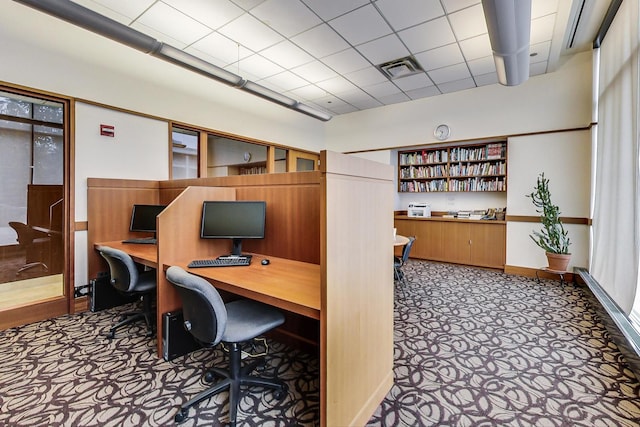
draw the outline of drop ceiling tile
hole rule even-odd
[[[467,62],[473,76],[478,76],[490,73],[496,73],[495,61],[493,56],[485,56],[487,57],[480,58],[473,60]]]
[[[492,55],[492,48],[490,43],[490,39],[488,34],[483,34],[478,36],[464,40],[459,43],[463,54],[466,60],[471,60],[484,57],[488,55]]]
[[[401,92],[396,93],[375,98],[384,105],[390,105],[398,103],[405,102],[411,100],[407,95]]]
[[[178,49],[184,49],[188,44],[178,39],[172,37],[165,33],[158,31],[139,22],[134,22],[130,27],[160,41]]]
[[[266,80],[271,84],[276,85],[281,88],[285,91],[289,91],[303,86],[309,85],[308,81],[300,77],[289,71],[285,71],[271,76]]]
[[[400,89],[395,85],[389,81],[388,81],[362,87],[363,90],[370,95],[376,98],[383,96],[387,96],[399,93],[401,93]]]
[[[534,19],[550,14],[557,13],[558,9],[558,0],[532,0],[531,11],[531,18]]]
[[[276,44],[283,40],[283,37],[255,18],[250,15],[246,14],[222,27],[218,31],[222,34],[252,50],[257,52],[265,48]]]
[[[357,50],[350,48],[323,58],[322,61],[337,72],[341,74],[345,74],[365,68],[371,65]]]
[[[388,80],[377,68],[373,67],[369,67],[361,70],[356,71],[352,73],[346,74],[345,77],[356,85],[360,87],[368,86],[374,84],[386,81]]]
[[[410,54],[398,37],[394,34],[389,35],[357,46],[357,50],[374,65],[380,64],[407,56]]]
[[[268,0],[251,10],[251,14],[273,29],[286,37],[290,37],[314,27],[322,22],[312,11],[301,2],[288,0]]]
[[[530,57],[530,63],[533,63],[547,61],[550,53],[551,41],[535,44],[530,46],[530,55],[536,54]]]
[[[357,108],[349,104],[345,103],[345,104],[332,107],[330,111],[337,115],[350,113],[352,112],[359,111]]]
[[[75,3],[92,10],[98,13],[123,24],[128,25],[153,4],[155,0],[142,0],[134,2],[127,0],[98,0],[94,1],[90,0],[76,0]]]
[[[237,43],[222,35],[214,32],[202,39],[191,45],[191,47],[188,51],[192,48],[209,56],[224,62],[225,65],[234,63],[254,53],[243,46],[239,46]]]
[[[335,77],[337,74],[331,69],[319,61],[313,61],[292,69],[291,70],[293,73],[313,83],[329,79]]]
[[[447,13],[451,13],[481,3],[481,0],[442,0],[443,5]]]
[[[405,92],[412,100],[439,95],[441,94],[440,90],[435,86],[425,87]]]
[[[234,3],[243,9],[247,11],[248,11],[259,5],[265,1],[266,0],[233,0]]]
[[[377,0],[375,4],[385,17],[393,29],[397,31],[443,16],[444,12],[439,0],[402,0],[402,7],[398,7],[398,0]]]
[[[369,3],[369,0],[341,0],[337,1],[317,0],[301,0],[319,16],[326,21],[328,21],[338,16],[353,10],[366,4]]]
[[[285,68],[291,68],[313,61],[313,57],[288,40],[285,40],[260,52],[263,56]]]
[[[416,58],[424,70],[431,70],[464,62],[464,59],[457,43],[453,43],[448,45],[429,50],[415,55]]]
[[[479,87],[498,83],[498,77],[496,72],[492,72],[494,73],[489,73],[476,76],[475,77],[476,85]]]
[[[415,53],[424,51],[449,44],[455,42],[455,37],[450,27],[446,18],[442,17],[402,31],[398,33],[400,37],[408,47],[410,51]]]
[[[392,30],[379,13],[372,5],[367,5],[330,21],[329,25],[342,35],[345,39],[353,45],[358,45],[377,38],[390,34]]]
[[[296,99],[303,98],[301,99],[311,100],[320,98],[327,95],[327,92],[313,84],[308,84],[310,85],[303,86],[290,91],[285,94]]]
[[[291,39],[293,43],[294,43],[310,54],[318,58],[330,55],[348,48],[349,46],[335,31],[326,24],[322,24],[296,36]]]
[[[362,110],[379,107],[383,105],[383,104],[374,98],[370,97],[369,98],[363,97],[362,98],[350,100],[352,101],[348,102],[361,110]]]
[[[488,32],[483,10],[481,3],[453,13],[451,13],[448,17],[457,40],[463,40],[483,34]]]
[[[207,0],[192,0],[188,1],[180,0],[163,0],[163,2],[168,4],[174,8],[181,11],[188,16],[212,29],[217,29],[242,15],[244,11],[229,0],[217,0],[214,2]],[[130,3],[139,3],[136,1],[130,1]]]
[[[435,70],[429,71],[428,74],[435,84],[439,86],[444,83],[453,81],[466,79],[471,77],[467,65],[464,63],[446,67]]]
[[[420,73],[400,78],[393,80],[393,83],[405,92],[430,86],[433,86],[433,83],[425,73]]]
[[[546,73],[548,64],[545,60],[545,62],[539,62],[530,64],[530,76],[533,76],[542,74]]]
[[[285,71],[282,67],[257,54],[255,54],[241,60],[238,67],[238,74],[242,75],[248,72],[262,79]]]
[[[316,83],[317,86],[321,88],[330,93],[336,94],[354,90],[358,88],[355,85],[345,78],[341,76],[335,76],[335,77],[325,80]]]
[[[551,40],[552,39],[555,22],[556,15],[552,14],[536,19],[532,20],[531,25],[531,31],[530,44],[535,44]]]
[[[442,93],[448,93],[460,91],[468,89],[475,88],[476,84],[472,78],[466,78],[468,79],[457,80],[444,83],[437,85]]]
[[[211,29],[164,3],[158,2],[146,11],[136,22],[170,37],[186,45],[190,44],[210,33]]]

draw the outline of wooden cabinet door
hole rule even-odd
[[[442,222],[442,250],[444,259],[448,262],[465,264],[469,264],[471,260],[470,255],[470,228],[471,224],[467,223],[453,222]]]
[[[506,256],[506,226],[503,224],[473,224],[470,228],[470,263],[474,265],[495,268],[504,268]]]
[[[442,231],[440,222],[417,220],[395,220],[395,225],[397,229],[397,233],[406,237],[415,236],[416,240],[413,245],[411,250],[410,257],[415,258],[433,260],[444,260],[444,256],[442,252]],[[401,254],[402,248],[398,247],[395,252],[398,257]]]

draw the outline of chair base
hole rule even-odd
[[[240,386],[258,386],[275,389],[274,398],[281,400],[287,395],[288,387],[283,381],[276,379],[265,378],[249,375],[263,361],[257,361],[241,368],[241,348],[239,343],[228,343],[230,348],[229,359],[230,363],[230,367],[229,371],[216,368],[207,371],[204,377],[206,382],[211,382],[215,376],[219,376],[225,379],[218,382],[210,388],[200,393],[181,406],[174,418],[175,422],[180,423],[186,419],[189,408],[223,391],[229,389],[229,426],[236,426],[237,409],[240,398]]]
[[[142,310],[123,313],[121,317],[121,321],[112,327],[107,335],[106,335],[108,339],[113,339],[117,330],[122,327],[144,319],[147,326],[147,332],[146,336],[149,337],[153,336],[154,332],[154,324],[153,319],[155,315],[151,308],[150,295],[143,295],[141,298],[143,307]]]

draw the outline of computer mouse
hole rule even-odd
[[[270,264],[270,263],[269,259],[263,259],[261,262],[262,265],[266,265]]]

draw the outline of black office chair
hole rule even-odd
[[[35,230],[30,226],[21,222],[9,222],[9,224],[15,231],[17,235],[17,240],[20,248],[25,250],[25,264],[20,267],[16,273],[17,277],[23,272],[40,266],[45,272],[48,271],[48,267],[44,261],[44,254],[46,249],[46,245],[50,242],[50,238],[44,233]]]
[[[408,241],[403,248],[401,257],[394,256],[394,280],[404,280],[404,273],[402,270],[402,268],[408,260],[411,249],[416,239],[416,236],[410,236]]]
[[[167,280],[176,286],[181,298],[185,328],[205,347],[212,348],[222,341],[229,349],[229,371],[214,368],[206,372],[204,378],[209,383],[215,375],[224,378],[210,388],[200,393],[183,405],[175,416],[175,421],[180,422],[185,419],[189,408],[210,397],[229,388],[229,426],[235,426],[241,385],[253,385],[275,389],[275,398],[280,399],[285,397],[288,389],[287,385],[281,380],[256,377],[249,374],[263,361],[257,361],[241,368],[241,344],[254,338],[284,323],[284,315],[273,307],[248,299],[236,300],[225,304],[215,287],[204,279],[189,273],[177,266],[171,266],[166,273]]]
[[[130,255],[120,250],[106,246],[100,246],[97,250],[108,263],[110,270],[110,282],[115,289],[123,294],[133,296],[139,296],[142,303],[142,310],[124,313],[120,322],[113,326],[107,336],[110,339],[114,339],[116,330],[124,326],[140,320],[145,320],[147,326],[148,332],[147,336],[152,336],[155,316],[152,306],[152,299],[157,286],[156,271],[152,270],[140,272],[136,264],[133,260]]]

